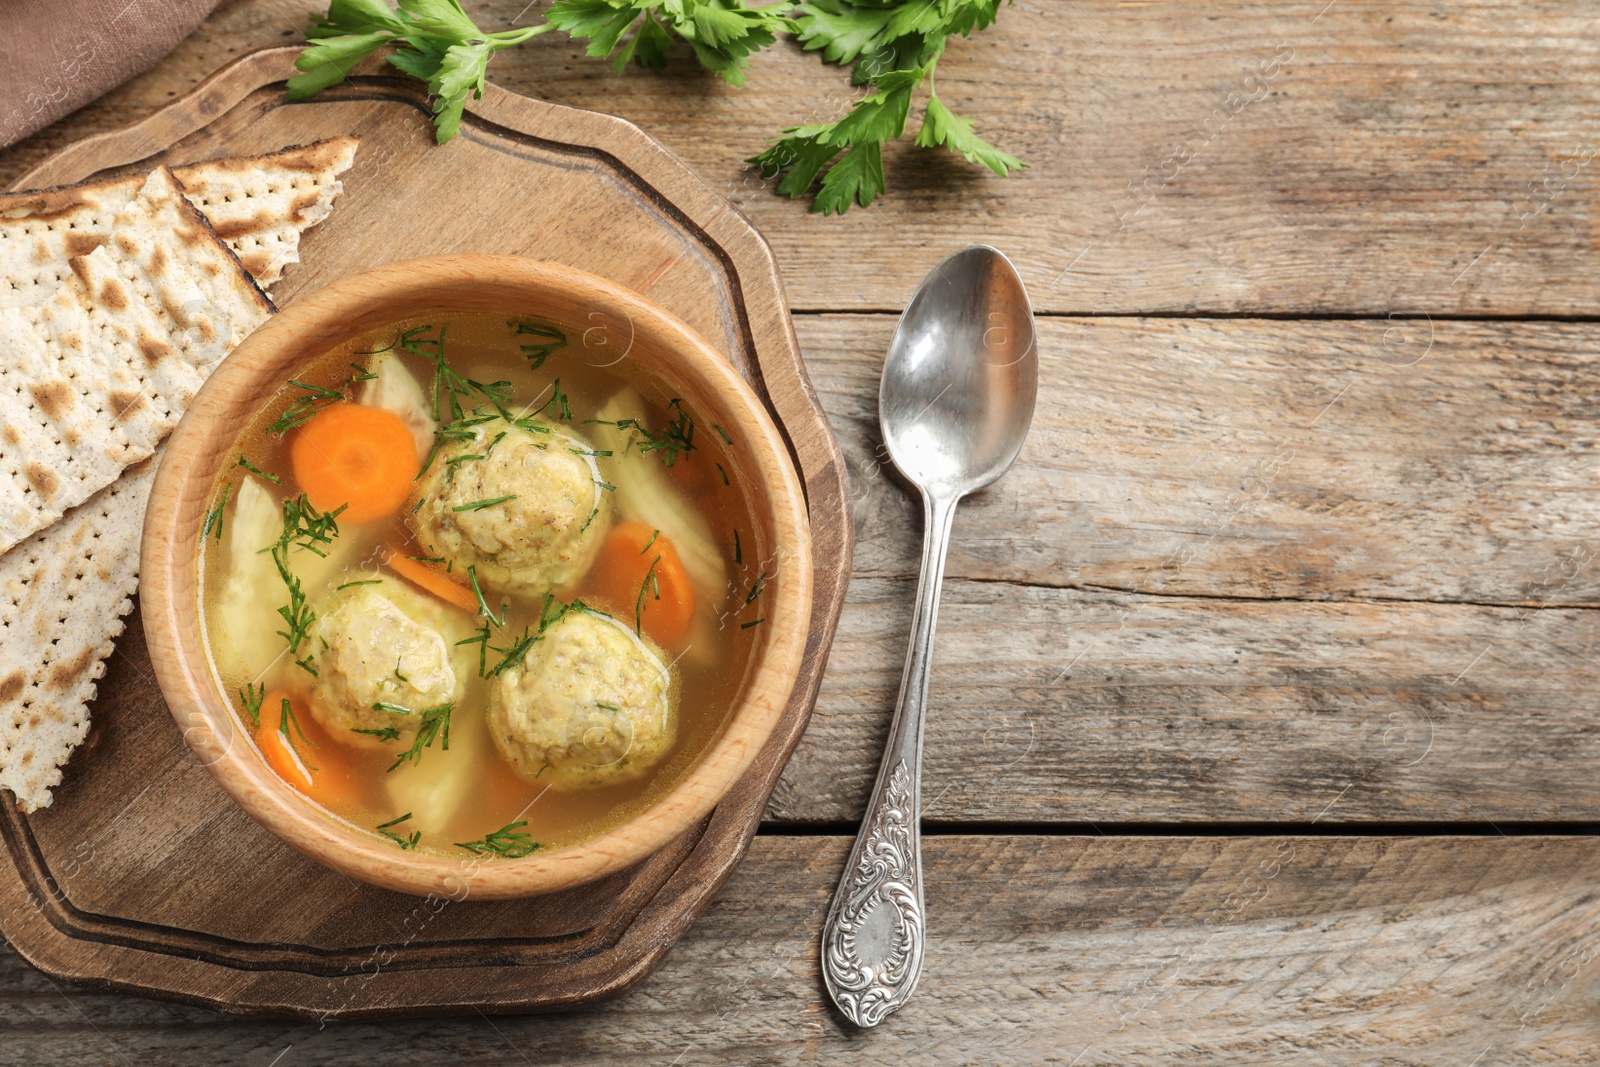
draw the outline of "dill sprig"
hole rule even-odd
[[[225,508],[232,491],[232,483],[226,483],[216,505],[208,514],[201,536],[202,541],[215,530],[216,539],[220,541],[223,535],[224,516]]]
[[[281,479],[277,476],[263,471],[250,461],[247,456],[241,454],[238,465],[253,474],[273,484],[281,484]]]
[[[314,676],[317,672],[308,655],[302,657],[300,650],[318,616],[310,606],[300,580],[290,565],[291,548],[299,548],[325,557],[323,546],[330,545],[338,535],[337,516],[344,510],[344,506],[327,513],[319,513],[305,495],[282,502],[282,528],[279,538],[271,547],[272,558],[289,596],[288,604],[277,609],[288,629],[276,632],[286,640],[296,665]]]
[[[281,701],[279,732],[288,746],[298,754],[298,750],[295,745],[294,735],[298,735],[301,741],[311,748],[321,747],[306,737],[298,722],[288,697],[284,697]],[[306,764],[308,770],[317,770],[314,766]]]
[[[658,554],[653,560],[641,585],[639,593],[636,599],[635,616],[635,622],[636,636],[642,636],[642,620],[645,598],[647,591],[653,592],[654,599],[660,601],[659,585],[656,575],[656,569],[662,557]]]
[[[287,384],[305,391],[306,395],[291,402],[274,422],[266,428],[266,432],[281,437],[289,430],[300,426],[326,407],[345,399],[343,392],[297,380],[290,380]]]
[[[362,381],[374,380],[379,376],[362,365],[351,361],[349,365],[354,373],[346,380],[351,384]]]
[[[456,847],[464,849],[476,855],[509,858],[522,858],[542,849],[542,845],[521,829],[529,824],[524,819],[509,824],[488,834],[482,840],[456,843]]]
[[[391,772],[407,762],[419,763],[424,748],[431,748],[436,739],[441,741],[441,751],[448,751],[450,719],[454,707],[454,703],[446,703],[422,712],[419,728],[410,749],[399,757],[388,769]]]
[[[472,501],[452,508],[453,512],[475,511],[517,499],[516,493],[498,497]]]
[[[479,644],[479,677],[486,677],[488,642],[492,634],[489,618],[484,618],[474,632],[475,636],[457,641],[455,645],[460,646],[475,644]]]
[[[400,336],[398,333],[395,338],[385,346],[376,349],[368,350],[354,350],[350,354],[358,356],[363,356],[380,354],[392,351],[399,344]]]
[[[421,832],[414,829],[408,836],[403,836],[392,828],[411,820],[413,813],[408,812],[401,816],[375,827],[378,832],[395,843],[401,850],[414,850],[420,842]]]
[[[397,740],[400,735],[398,728],[390,725],[375,729],[365,728],[352,728],[353,733],[368,735],[375,737],[380,741],[386,741]]]
[[[606,420],[587,420],[588,422],[615,426],[618,430],[634,430],[639,438],[638,449],[643,454],[655,453],[665,467],[672,468],[679,459],[695,449],[693,442],[695,423],[683,410],[681,398],[673,398],[667,405],[673,416],[662,431],[653,431],[639,418],[627,418],[613,422]]]
[[[540,338],[536,342],[518,345],[531,370],[537,370],[541,368],[548,356],[568,343],[564,332],[552,326],[534,323],[519,322],[514,324],[516,336]]]
[[[264,685],[258,688],[255,683],[249,682],[239,690],[242,703],[250,718],[252,729],[260,726],[260,713],[266,691]]]
[[[544,415],[548,412],[549,419],[562,420],[570,421],[571,417],[568,394],[563,391],[561,385],[561,380],[558,376],[552,383],[550,399],[532,412],[535,417]]]

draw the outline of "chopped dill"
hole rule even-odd
[[[247,684],[239,690],[242,703],[250,718],[252,728],[259,727],[260,723],[260,713],[266,690],[264,685],[258,689],[253,682]]]
[[[389,344],[381,348],[370,350],[363,350],[353,351],[351,355],[363,356],[381,354],[391,351],[398,345],[400,338],[399,334]]]
[[[420,724],[411,748],[403,754],[387,769],[391,772],[408,761],[419,763],[424,748],[431,748],[436,739],[441,740],[441,751],[448,751],[450,718],[454,703],[447,703],[422,712]]]
[[[501,657],[495,666],[484,674],[484,678],[494,678],[514,666],[520,665],[531,648],[540,638],[540,634],[532,632],[525,626],[521,634],[507,647],[490,646],[493,651],[500,653]]]
[[[646,593],[653,590],[654,598],[659,601],[660,597],[658,581],[656,577],[656,569],[662,557],[658,554],[652,562],[642,583],[636,600],[635,615],[635,624],[636,636],[642,636],[642,618]]]
[[[359,364],[351,361],[350,366],[354,372],[348,380],[351,383],[376,379],[378,375]]]
[[[567,450],[571,453],[577,455],[591,457],[611,457],[614,453],[610,450],[601,450],[577,448],[574,447]]]
[[[277,476],[263,471],[254,464],[245,456],[241,454],[238,462],[238,466],[242,467],[248,471],[273,484],[281,484],[281,479]]]
[[[300,648],[310,634],[310,628],[318,616],[310,606],[300,580],[289,565],[290,549],[297,547],[320,556],[327,555],[320,546],[329,545],[338,534],[337,515],[344,510],[344,506],[327,513],[318,513],[305,495],[296,498],[284,501],[281,507],[282,529],[279,538],[270,548],[274,563],[290,597],[288,604],[277,609],[288,628],[278,632],[286,641],[297,665],[314,676],[317,672],[307,656],[300,656]]]
[[[571,420],[571,414],[568,395],[561,389],[561,379],[557,378],[552,382],[550,399],[534,411],[534,416],[544,415],[548,410],[550,419]]]
[[[729,477],[722,465],[718,461],[715,465],[721,477],[724,486],[729,486],[731,483]]]
[[[596,701],[596,706],[603,709],[615,712],[617,712],[621,710],[619,706]]]
[[[454,457],[446,461],[446,466],[451,466],[463,462],[481,460],[486,458],[487,453],[470,453]]]
[[[357,580],[344,583],[336,587],[334,591],[341,591],[348,588],[379,584],[383,584],[383,579],[371,579],[367,580]]]
[[[652,547],[662,532],[658,529],[654,529],[651,536],[639,553],[642,556]]]
[[[465,504],[454,506],[451,511],[455,512],[474,511],[517,499],[516,493],[499,497],[477,500]]]
[[[214,526],[216,538],[220,541],[223,535],[224,511],[232,490],[232,483],[228,483],[224,487],[217,504],[208,514],[201,536],[201,540],[212,533]]]
[[[403,815],[386,823],[378,825],[375,829],[381,834],[392,841],[402,850],[414,850],[420,842],[421,832],[415,829],[407,836],[403,836],[392,828],[411,819],[413,813],[408,812]]]
[[[455,644],[459,646],[473,644],[479,644],[479,677],[486,676],[488,641],[491,635],[490,622],[486,617],[475,631],[476,636],[460,640]]]
[[[281,699],[281,707],[279,731],[292,747],[293,741],[290,731],[299,736],[300,740],[310,747],[315,748],[321,747],[308,739],[299,725],[288,696]]]
[[[580,533],[585,532],[594,519],[598,514],[599,508],[597,505],[591,512],[580,527]]]
[[[730,436],[727,433],[719,424],[712,422],[712,429],[721,437],[725,444],[731,446],[733,443]]]
[[[290,380],[287,384],[305,391],[306,395],[290,403],[276,420],[266,428],[266,432],[281,437],[289,430],[300,426],[326,407],[345,399],[343,392],[296,380]]]
[[[738,531],[736,527],[733,531],[734,561],[738,565],[742,565],[742,548]]]
[[[402,673],[401,668],[401,659],[397,654],[397,661],[392,673],[400,682],[408,684],[410,680],[408,676]]]
[[[749,629],[764,622],[765,618],[760,618],[740,624],[740,629]]]
[[[623,419],[612,422],[605,420],[588,420],[588,422],[615,426],[620,430],[634,430],[642,440],[638,447],[642,454],[656,453],[665,467],[672,468],[680,457],[695,449],[693,439],[695,424],[681,408],[681,398],[674,398],[667,404],[673,413],[673,417],[664,430],[652,431],[638,418]]]
[[[386,741],[397,740],[400,735],[398,728],[391,726],[386,726],[376,729],[352,728],[352,732],[376,737],[380,741]]]
[[[474,565],[469,565],[467,569],[471,588],[477,600],[480,613],[483,617],[493,621],[497,626],[505,625],[508,605],[503,601],[501,613],[497,616],[489,607],[481,589]]]
[[[456,843],[458,847],[480,856],[496,856],[504,858],[521,858],[541,849],[542,845],[521,829],[527,825],[526,819],[509,824],[488,834],[481,840]]]
[[[446,557],[438,556],[408,556],[404,558],[424,563],[433,564],[440,564],[446,562]]]
[[[426,501],[427,497],[420,497],[417,503],[413,508],[411,513],[415,514],[419,511],[421,507]]]
[[[410,716],[409,715],[413,714],[412,709],[403,706],[388,702],[379,701],[371,705],[372,710],[383,711]]]
[[[768,576],[763,571],[757,577],[753,583],[751,588],[745,599],[744,603],[747,605],[754,601],[759,595]]]
[[[568,343],[564,332],[554,327],[540,324],[523,322],[515,324],[515,335],[519,337],[534,337],[542,340],[532,343],[518,345],[532,370],[540,370],[548,356]]]
[[[615,491],[617,486],[603,480],[595,479],[594,484],[607,491]]]

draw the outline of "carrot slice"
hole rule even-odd
[[[426,591],[455,606],[472,613],[478,612],[477,598],[468,587],[451,576],[417,560],[408,558],[398,550],[390,549],[384,563],[402,577]]]
[[[585,580],[584,591],[605,602],[619,618],[638,626],[665,649],[677,649],[687,633],[695,611],[695,596],[686,571],[672,542],[664,535],[643,522],[625,521],[611,527]]]
[[[359,793],[360,786],[344,754],[308,713],[303,701],[291,698],[284,690],[272,690],[263,697],[259,723],[254,735],[258,747],[273,772],[302,794],[331,810],[339,811],[349,806]],[[285,701],[289,701],[293,722],[286,722],[282,710]]]
[[[401,507],[410,492],[420,466],[412,433],[398,415],[385,409],[340,402],[325,408],[298,430],[291,445],[291,457],[295,478],[314,506],[325,512],[346,505],[342,518],[351,522],[365,522],[391,515]]]

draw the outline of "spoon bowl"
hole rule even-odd
[[[900,319],[886,359],[880,387],[880,420],[886,446],[895,466],[919,488],[958,498],[992,483],[1014,463],[1028,432],[1036,400],[1038,370],[1032,310],[1023,283],[1008,258],[992,247],[975,244],[948,257],[921,283]]]

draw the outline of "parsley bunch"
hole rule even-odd
[[[550,29],[549,25],[490,33],[483,33],[463,11],[458,0],[399,0],[398,10],[391,11],[385,0],[332,0],[325,16],[313,16],[306,33],[310,43],[295,62],[301,73],[288,80],[288,99],[303,100],[344,80],[349,71],[381,46],[394,45],[400,48],[386,60],[402,71],[427,83],[432,98],[437,142],[443,145],[456,135],[467,96],[481,98],[488,61],[494,52],[514,46]]]
[[[973,132],[973,123],[953,113],[936,95],[933,74],[949,37],[987,28],[996,18],[1001,0],[817,0],[799,5],[795,34],[807,50],[820,50],[828,62],[853,65],[853,83],[877,90],[856,102],[849,113],[835,122],[789,128],[768,150],[749,160],[768,178],[779,178],[778,193],[793,197],[807,192],[830,162],[813,206],[814,211],[843,213],[855,202],[865,207],[886,190],[881,153],[882,145],[903,135],[914,92],[925,83],[929,91],[925,113],[914,143],[922,148],[943,145],[1003,177],[1026,164],[987,143]]]
[[[817,0],[752,7],[744,0],[555,0],[541,26],[485,34],[463,13],[458,0],[402,0],[392,13],[384,0],[333,0],[326,16],[314,17],[307,34],[312,41],[295,65],[303,72],[289,81],[290,100],[303,99],[340,81],[356,63],[384,44],[400,46],[387,62],[428,82],[440,144],[455,136],[468,92],[480,97],[489,56],[554,28],[589,42],[588,55],[610,58],[619,74],[630,62],[661,68],[675,36],[687,42],[701,65],[736,86],[744,84],[750,55],[774,44],[780,32],[794,36],[807,51],[819,51],[827,62],[853,67],[853,84],[872,89],[837,121],[788,128],[767,150],[748,160],[786,196],[797,197],[817,188],[813,211],[842,214],[854,204],[866,206],[886,190],[881,146],[904,135],[914,95],[926,85],[927,103],[914,143],[922,147],[943,146],[1003,177],[1026,165],[978,137],[971,121],[953,113],[937,96],[934,74],[949,38],[984,29],[996,19],[1002,0]]]

